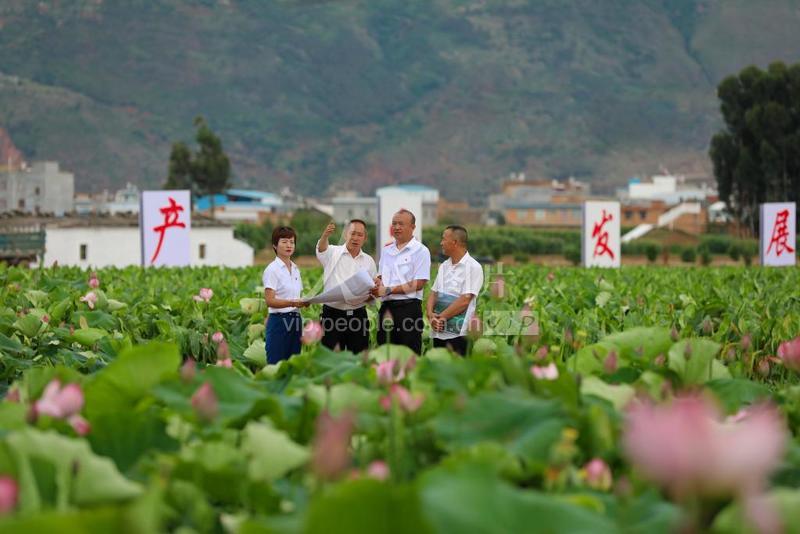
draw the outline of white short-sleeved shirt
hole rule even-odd
[[[382,250],[379,270],[384,286],[393,287],[405,284],[413,280],[429,280],[431,263],[430,253],[427,247],[416,239],[412,238],[402,249],[398,249],[395,241],[385,246]],[[406,294],[396,293],[382,298],[386,301],[391,300],[422,299],[423,289]]]
[[[276,298],[288,300],[297,299],[301,298],[302,286],[302,280],[299,268],[291,261],[291,273],[286,265],[281,259],[276,257],[265,269],[262,276],[262,283],[265,289],[274,289]],[[298,307],[275,308],[269,307],[269,313],[274,314],[286,313],[297,311]]]
[[[445,295],[451,298],[456,298],[462,295],[469,294],[474,296],[466,310],[460,333],[440,332],[432,331],[432,337],[445,340],[466,335],[469,322],[475,313],[477,300],[483,285],[484,275],[482,266],[467,252],[455,265],[449,258],[440,265],[432,290],[437,292],[437,299],[441,301]]]
[[[316,255],[323,267],[324,291],[341,284],[361,270],[366,271],[373,279],[377,273],[376,264],[372,257],[362,251],[354,258],[344,245],[329,245],[324,252],[319,252],[319,242],[316,244]],[[344,311],[362,308],[369,295],[362,298],[327,304],[329,306]]]

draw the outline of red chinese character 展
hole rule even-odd
[[[789,209],[785,209],[777,213],[772,232],[772,236],[768,247],[767,252],[769,254],[774,244],[776,256],[780,257],[785,252],[794,253],[794,249],[788,244],[789,230],[788,225]]]
[[[151,264],[154,263],[160,252],[164,239],[165,234],[167,229],[173,227],[186,228],[185,223],[179,221],[179,212],[184,211],[184,207],[178,204],[172,197],[168,197],[169,202],[169,206],[163,207],[158,210],[164,215],[164,223],[158,226],[153,227],[153,231],[160,233],[158,244],[151,260]]]
[[[604,231],[604,225],[613,219],[613,214],[606,214],[606,210],[602,210],[601,222],[595,222],[592,234],[592,238],[596,238],[593,257],[597,257],[606,254],[610,256],[612,260],[615,258],[613,251],[609,248],[608,243],[609,235],[607,230]]]

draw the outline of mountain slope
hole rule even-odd
[[[607,186],[635,173],[653,172],[659,163],[681,171],[709,170],[705,147],[720,123],[714,89],[720,78],[752,63],[764,65],[773,60],[793,61],[800,56],[800,41],[793,35],[800,20],[800,2],[793,0],[656,0],[562,1],[438,0],[433,2],[373,0],[315,2],[243,0],[170,0],[163,2],[41,1],[5,0],[0,11],[0,124],[29,159],[57,159],[76,174],[79,190],[115,187],[129,180],[151,188],[162,182],[171,141],[192,138],[192,117],[205,114],[232,156],[237,184],[270,189],[286,183],[305,193],[320,193],[331,187],[356,186],[366,190],[400,179],[438,185],[448,197],[480,201],[507,172],[525,170],[530,176],[561,177],[573,174]]]

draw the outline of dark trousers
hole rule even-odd
[[[418,355],[421,355],[422,343],[423,319],[421,301],[416,299],[406,299],[400,300],[384,301],[380,307],[378,324],[377,341],[379,345],[387,343],[407,346]],[[388,324],[387,313],[391,314],[391,328],[387,329]]]
[[[448,348],[458,354],[465,356],[467,351],[467,339],[465,336],[461,336],[450,339],[441,339],[433,338],[433,348]]]
[[[294,354],[299,354],[301,350],[302,320],[299,312],[289,312],[287,313],[277,313],[269,314],[266,325],[265,334],[265,346],[267,359],[267,363],[274,364],[287,359]]]
[[[368,350],[370,325],[366,309],[362,307],[354,310],[344,311],[325,305],[323,305],[320,321],[324,333],[321,342],[326,348],[333,349],[347,350],[355,354]]]

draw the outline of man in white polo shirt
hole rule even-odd
[[[394,240],[383,247],[380,261],[378,285],[373,294],[382,298],[382,304],[380,309],[377,339],[378,344],[390,343],[408,346],[417,354],[421,354],[423,323],[422,308],[421,304],[424,284],[430,279],[431,258],[429,250],[413,236],[416,218],[410,211],[403,209],[393,215],[391,229]],[[391,321],[386,321],[387,314],[391,317]]]
[[[360,270],[366,271],[373,279],[376,275],[376,266],[372,257],[364,253],[362,248],[367,236],[366,222],[359,219],[353,219],[348,223],[344,245],[329,245],[329,238],[335,230],[335,223],[329,223],[323,232],[317,244],[316,254],[323,267],[324,290],[328,290],[342,283]],[[373,297],[369,296],[323,305],[321,323],[324,332],[321,343],[332,350],[337,347],[357,354],[368,348],[370,331],[365,302]]]
[[[434,347],[448,347],[462,356],[466,354],[467,346],[467,331],[468,325],[476,310],[476,302],[484,281],[482,266],[467,252],[468,233],[464,227],[452,224],[444,230],[441,243],[442,251],[449,258],[439,268],[436,278],[426,304],[426,312],[431,326]]]

